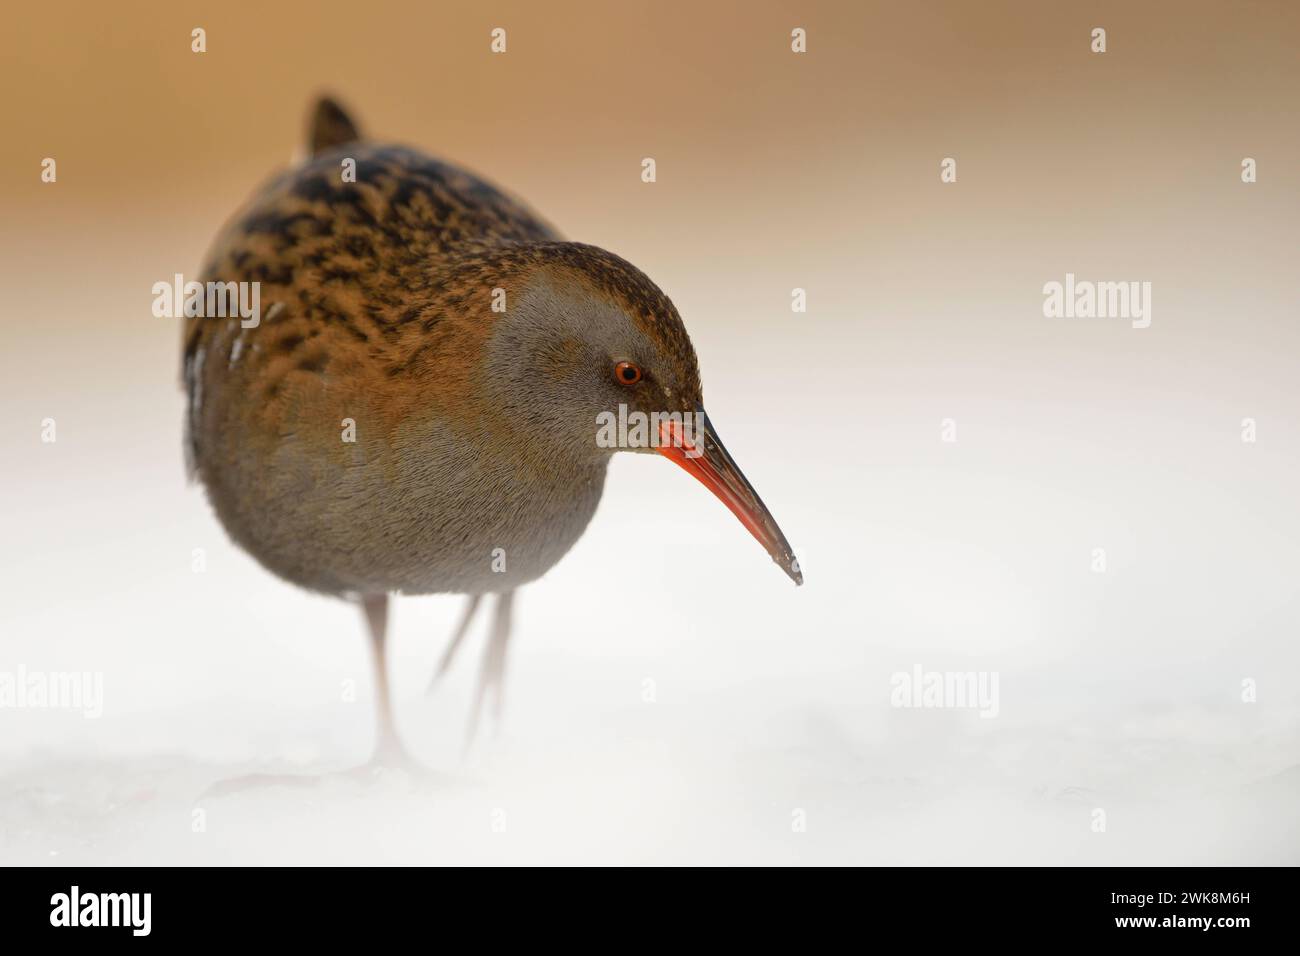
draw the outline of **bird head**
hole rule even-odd
[[[496,410],[512,422],[512,431],[567,455],[602,461],[621,451],[662,455],[691,474],[725,504],[796,584],[803,583],[797,560],[772,515],[726,449],[704,409],[698,363],[690,338],[673,303],[648,277],[625,260],[596,247],[576,243],[550,242],[516,247],[509,263],[496,262],[485,271],[502,285],[495,287],[499,307],[488,339],[482,381]]]

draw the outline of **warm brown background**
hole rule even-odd
[[[176,323],[150,316],[151,283],[196,270],[215,229],[260,180],[299,149],[308,102],[321,89],[339,94],[371,131],[455,159],[526,198],[570,237],[606,246],[638,264],[676,300],[700,352],[710,413],[804,558],[809,585],[793,590],[716,503],[657,460],[618,461],[597,521],[571,557],[523,595],[510,705],[526,751],[560,747],[539,774],[564,798],[522,789],[576,859],[733,859],[736,846],[758,859],[1297,862],[1296,828],[1270,812],[1296,803],[1300,412],[1300,5],[1290,2],[474,3],[24,3],[7,10],[0,40],[0,311],[6,597],[0,665],[105,670],[110,695],[101,725],[2,714],[6,752],[72,739],[101,754],[132,747],[236,760],[365,751],[366,719],[334,708],[339,674],[365,674],[358,626],[350,611],[282,586],[233,549],[181,472]],[[1002,718],[987,722],[889,709],[889,674],[916,664],[1002,672]],[[1085,279],[1153,282],[1153,325],[1044,319],[1041,286],[1070,271]],[[399,606],[403,694],[417,696],[454,612],[450,601],[427,598]],[[601,829],[566,824],[572,784],[563,765],[614,812]],[[1075,827],[1093,803],[1124,808],[1109,843]],[[806,843],[788,846],[788,805],[816,810]],[[639,696],[648,674],[666,701],[650,718]],[[1265,680],[1256,708],[1238,703],[1242,677]],[[410,732],[451,741],[425,712]],[[508,29],[509,53],[489,54],[492,27]],[[1109,53],[1089,53],[1091,27],[1107,28]],[[809,53],[789,52],[791,27],[808,29]],[[541,835],[519,859],[557,858]],[[958,183],[938,182],[942,157],[958,159]],[[809,290],[806,316],[788,309],[793,286]],[[40,183],[42,157],[58,159],[58,184]],[[190,573],[191,548],[208,549],[207,575]],[[1259,183],[1240,183],[1242,157],[1259,161]],[[58,419],[58,444],[38,442],[44,417]],[[1242,418],[1259,420],[1258,444],[1239,441]],[[642,157],[658,160],[658,183],[639,182]],[[192,27],[207,28],[208,53],[190,53]],[[958,444],[939,442],[940,419],[958,422]],[[1097,546],[1109,553],[1107,576],[1088,570]],[[591,763],[617,767],[621,777],[584,776]],[[596,725],[613,735],[573,749]],[[438,714],[463,713],[469,691]]]
[[[928,365],[999,363],[1015,348],[1048,360],[1101,348],[1108,367],[1127,368],[1109,333],[1026,321],[1011,308],[1034,307],[1043,281],[1063,274],[1156,281],[1156,328],[1125,343],[1124,352],[1159,342],[1162,367],[1192,365],[1263,398],[1294,332],[1277,309],[1295,301],[1279,284],[1294,274],[1300,138],[1300,9],[1289,3],[997,4],[469,3],[351,4],[334,13],[315,3],[229,5],[172,3],[24,5],[11,11],[0,74],[8,93],[0,165],[7,333],[60,338],[72,322],[116,337],[158,332],[130,300],[154,279],[193,268],[218,222],[300,143],[305,107],[316,90],[337,91],[375,134],[407,141],[463,162],[529,199],[571,236],[611,247],[633,259],[677,297],[707,351],[724,349],[719,320],[790,327],[785,302],[792,285],[810,288],[812,336],[783,345],[791,363],[821,364],[829,341],[865,336],[872,350],[915,366],[915,355],[898,351],[924,337]],[[47,382],[74,361],[62,350],[44,367],[25,360],[18,375]],[[1243,154],[1260,160],[1260,183],[1244,188],[1236,173]],[[810,30],[810,53],[795,57],[787,48],[792,23]],[[1107,26],[1111,52],[1098,57],[1087,50],[1090,27]],[[938,159],[958,158],[959,184],[939,189]],[[661,181],[646,188],[637,176],[642,156],[656,157]],[[508,27],[509,54],[488,53],[488,30]],[[39,183],[39,160],[58,159],[60,183]],[[191,26],[208,29],[208,53],[189,52]],[[879,382],[877,362],[857,366]]]

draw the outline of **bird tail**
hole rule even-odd
[[[359,128],[348,113],[332,97],[322,96],[316,102],[310,117],[307,147],[310,155],[315,156],[327,150],[360,140],[362,138]]]

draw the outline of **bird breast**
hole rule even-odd
[[[296,422],[281,416],[282,432],[273,440],[256,440],[246,420],[236,428],[222,428],[220,401],[209,400],[204,409],[209,429],[198,446],[204,450],[198,466],[217,513],[236,541],[269,569],[302,587],[333,594],[399,591],[407,593],[482,593],[508,590],[540,577],[570,549],[593,516],[603,490],[606,460],[543,467],[508,444],[431,415],[406,420],[393,431],[380,428],[378,416],[367,415],[364,404],[329,440],[310,425],[321,417],[315,414]]]

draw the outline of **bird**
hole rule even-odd
[[[272,573],[301,588],[360,604],[372,651],[379,738],[371,761],[400,760],[406,753],[396,729],[385,649],[390,600],[396,594],[461,594],[468,600],[434,677],[446,672],[485,596],[496,600],[469,721],[471,738],[488,698],[499,721],[515,591],[551,569],[584,533],[601,497],[610,458],[619,451],[664,455],[717,495],[797,586],[803,573],[781,529],[726,449],[704,410],[697,355],[674,303],[643,272],[611,251],[566,239],[526,204],[471,172],[410,147],[367,139],[337,99],[323,95],[309,114],[306,158],[263,184],[218,233],[201,268],[205,284],[247,283],[258,289],[256,321],[194,311],[184,318],[182,362],[186,461],[230,539]]]

